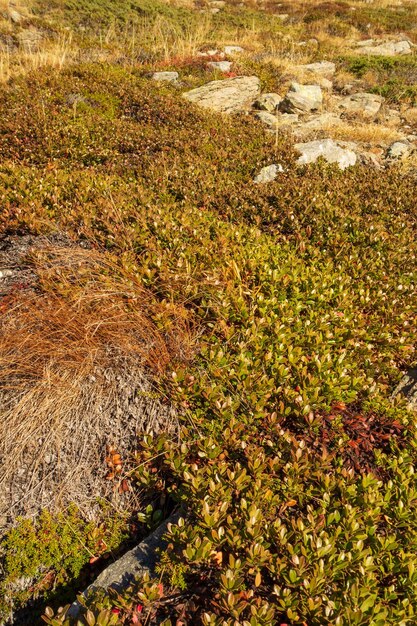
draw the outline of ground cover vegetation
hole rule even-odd
[[[210,18],[191,7],[149,3],[73,2],[31,6],[38,26],[58,34],[59,25],[74,29],[72,62],[29,73],[23,64],[1,92],[0,232],[50,238],[62,232],[72,245],[31,250],[23,259],[36,281],[18,285],[1,300],[0,388],[26,394],[25,414],[42,421],[59,424],[72,378],[88,382],[99,366],[113,369],[139,362],[159,394],[177,407],[175,427],[142,434],[124,465],[113,451],[102,464],[114,489],[136,494],[128,511],[96,503],[93,520],[72,505],[20,521],[4,533],[1,546],[2,571],[0,615],[6,621],[11,610],[25,609],[20,623],[40,623],[40,613],[47,624],[180,624],[412,625],[417,613],[416,419],[401,400],[389,400],[403,369],[415,365],[416,285],[416,228],[415,175],[396,166],[382,172],[360,165],[343,171],[323,163],[299,168],[287,135],[266,136],[260,123],[244,115],[227,118],[198,109],[181,99],[181,90],[207,82],[207,68],[191,52],[216,40],[238,43],[253,37],[255,46],[294,51],[293,36],[316,35],[346,73],[370,81],[369,88],[390,89],[389,98],[413,100],[398,84],[414,87],[415,60],[340,57],[339,38],[350,28],[372,33],[411,30],[414,7],[406,14],[394,8],[328,3],[281,6],[290,17],[288,25],[270,21],[276,6],[229,7]],[[181,506],[182,520],[170,527],[157,578],[139,580],[122,594],[102,591],[88,598],[77,622],[57,608],[74,598],[101,556],[115,552],[131,531],[132,518],[142,535],[175,506]],[[286,79],[283,65],[243,58],[240,63],[276,89]],[[179,69],[185,69],[182,88],[149,81],[150,69]],[[254,174],[272,161],[284,166],[277,179],[265,186],[253,183]],[[3,414],[6,426],[20,422],[13,404]],[[147,37],[132,39],[132,24],[148,26]],[[118,54],[130,40],[129,54]],[[96,34],[98,21],[106,38]],[[305,47],[292,58],[303,59]],[[50,403],[42,404],[47,387]]]

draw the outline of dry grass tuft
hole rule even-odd
[[[10,295],[4,300],[0,321],[0,445],[2,461],[0,472],[0,514],[3,527],[17,514],[32,514],[45,507],[57,509],[71,501],[90,514],[98,495],[111,500],[115,506],[129,507],[130,491],[118,493],[123,474],[118,475],[116,481],[106,481],[105,444],[114,444],[124,457],[129,453],[139,432],[150,429],[176,433],[178,424],[175,410],[154,392],[149,371],[162,374],[173,359],[190,357],[191,345],[187,319],[182,309],[171,311],[156,301],[139,285],[117,270],[113,263],[94,251],[75,248],[44,248],[32,252],[31,260],[43,289],[40,294],[32,290],[24,295]]]

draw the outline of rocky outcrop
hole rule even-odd
[[[383,97],[375,94],[362,92],[364,93],[357,93],[346,97],[341,100],[339,104],[339,108],[344,114],[348,118],[358,117],[370,121],[374,120],[378,114],[384,101]]]
[[[412,46],[408,40],[394,41],[377,44],[372,40],[366,40],[356,45],[356,52],[361,55],[380,56],[388,56],[407,55],[412,53]]]
[[[184,98],[204,108],[225,113],[233,113],[241,111],[251,106],[260,94],[260,80],[255,76],[242,76],[240,77],[230,78],[223,80],[213,81],[183,94]]]
[[[282,101],[282,97],[275,93],[265,93],[260,96],[256,101],[254,105],[256,109],[267,111],[272,113],[276,111]]]
[[[285,113],[307,113],[318,110],[322,107],[323,98],[322,91],[319,85],[302,85],[294,82],[280,105],[280,110]]]
[[[355,165],[358,156],[352,150],[340,147],[336,142],[330,139],[325,139],[323,140],[317,140],[305,143],[299,143],[295,145],[295,148],[301,155],[298,160],[298,164],[306,164],[315,162],[321,157],[325,159],[328,163],[337,163],[341,169],[346,169],[347,167]]]

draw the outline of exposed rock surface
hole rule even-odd
[[[212,61],[207,64],[211,69],[218,70],[222,72],[228,72],[231,70],[232,64],[230,61]]]
[[[138,577],[146,573],[153,575],[155,572],[155,567],[159,559],[159,551],[165,548],[166,544],[164,536],[168,529],[168,525],[177,522],[181,514],[177,512],[162,524],[158,528],[135,547],[105,569],[90,586],[86,589],[82,595],[86,596],[91,592],[100,589],[107,589],[111,587],[120,591],[124,589]],[[75,601],[71,606],[69,610],[68,615],[72,617],[77,617],[80,611],[81,606],[79,602]]]
[[[394,398],[400,395],[404,396],[407,399],[409,408],[414,411],[417,411],[417,369],[410,369],[404,376],[398,385],[393,394]]]
[[[232,113],[244,110],[253,104],[260,92],[260,80],[255,76],[242,76],[240,77],[230,78],[223,80],[213,81],[183,94],[184,98],[204,108],[225,113]]]
[[[408,40],[404,40],[395,42],[388,42],[375,45],[373,40],[367,40],[356,45],[357,53],[365,55],[376,56],[388,56],[407,55],[412,53],[412,46]]]
[[[297,162],[300,164],[306,164],[315,162],[321,157],[325,159],[328,163],[337,163],[341,169],[346,169],[347,167],[355,165],[358,156],[352,150],[340,147],[336,142],[330,139],[325,139],[323,140],[317,140],[305,143],[299,143],[294,146],[301,155]]]
[[[323,99],[322,91],[319,85],[302,85],[298,83],[293,83],[288,93],[287,93],[280,106],[280,111],[287,113],[297,113],[302,112],[306,113],[320,109],[322,105]]]
[[[276,179],[278,173],[282,173],[284,170],[281,164],[272,164],[261,169],[259,173],[255,176],[254,181],[255,183],[259,184],[271,182]]]
[[[375,94],[362,92],[364,93],[359,93],[353,94],[344,98],[339,102],[339,107],[347,117],[359,117],[368,120],[374,120],[378,114],[384,101],[383,97]]]
[[[235,45],[224,46],[224,52],[226,55],[230,55],[239,54],[243,52],[244,52],[244,50],[241,46]]]
[[[271,130],[275,130],[277,128],[278,124],[278,120],[277,116],[267,111],[260,111],[256,113],[256,116],[267,128]]]
[[[254,106],[260,110],[264,110],[269,112],[273,112],[277,110],[282,101],[282,97],[275,93],[264,93],[257,99]]]
[[[413,146],[407,141],[395,141],[389,148],[387,152],[387,157],[393,159],[400,159],[408,156],[413,150]]]
[[[174,71],[163,71],[161,72],[155,72],[152,77],[153,79],[154,80],[162,82],[175,82],[178,80],[179,76],[178,72]]]

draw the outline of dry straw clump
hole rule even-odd
[[[181,358],[191,351],[187,322],[181,310],[173,311],[156,301],[139,285],[117,270],[113,263],[95,251],[64,247],[32,250],[30,261],[39,280],[30,290],[12,291],[3,299],[0,320],[0,444],[2,462],[0,473],[0,515],[3,528],[17,514],[32,514],[44,507],[58,509],[72,501],[91,516],[99,496],[110,500],[114,506],[127,509],[133,497],[123,482],[125,463],[139,433],[148,430],[169,432],[176,437],[178,422],[176,411],[158,395],[152,385],[151,372],[162,374],[172,359],[180,356],[177,346],[181,345]],[[106,479],[106,445],[114,445],[123,458],[123,470],[112,480]],[[154,320],[159,320],[159,329]]]

